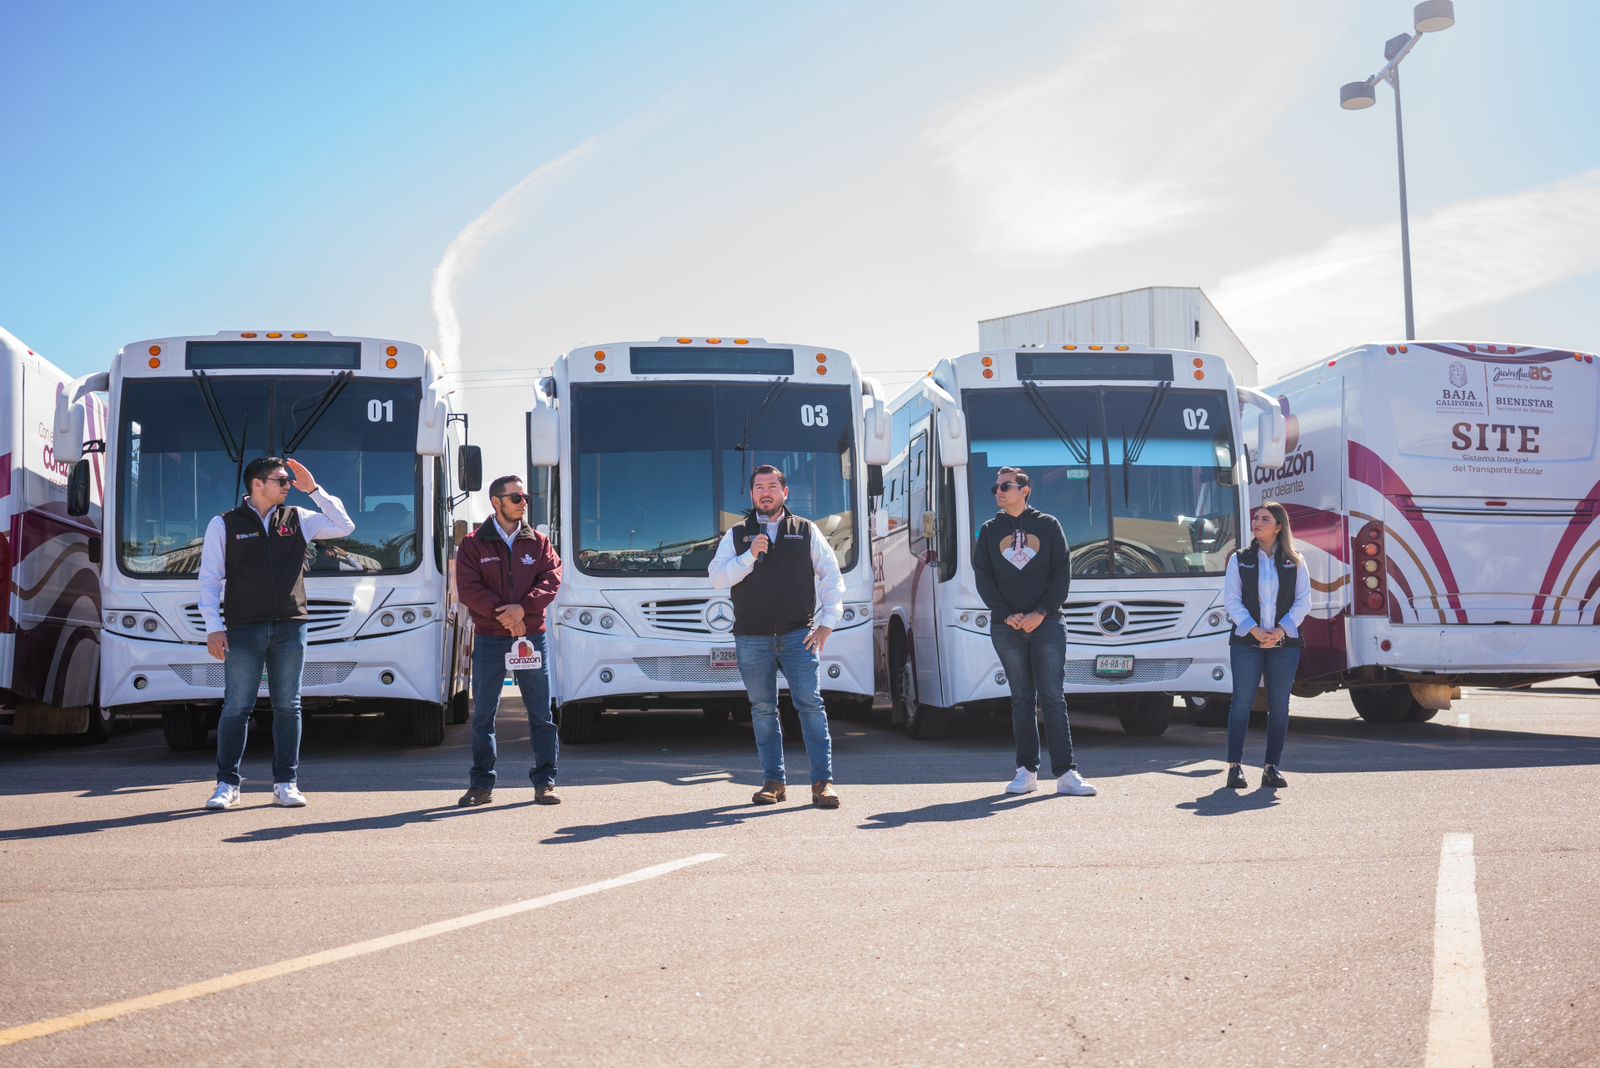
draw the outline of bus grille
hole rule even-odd
[[[645,625],[659,630],[692,635],[708,635],[714,633],[706,623],[704,616],[709,599],[704,597],[691,597],[646,601],[638,606]]]
[[[1187,671],[1193,661],[1189,658],[1158,659],[1154,658],[1137,658],[1132,676],[1113,678],[1100,677],[1095,674],[1095,661],[1091,659],[1069,659],[1066,663],[1065,681],[1068,686],[1103,687],[1114,687],[1130,683],[1151,683],[1177,679]]]
[[[312,662],[304,665],[302,680],[302,686],[306,688],[341,684],[345,682],[356,668],[356,662]],[[225,684],[225,665],[219,664],[168,665],[185,684],[210,689],[222,689]]]
[[[352,608],[351,602],[336,600],[307,600],[307,607],[310,618],[307,630],[309,636],[338,629],[343,626]],[[203,637],[206,633],[206,624],[197,602],[183,605],[182,613],[192,635]]]
[[[731,686],[742,687],[741,675],[736,668],[711,668],[708,656],[688,656],[636,657],[633,662],[648,680],[668,682],[724,683]],[[787,686],[780,673],[779,678],[780,685]]]
[[[1062,616],[1068,635],[1081,638],[1150,638],[1180,629],[1187,610],[1183,602],[1116,600],[1100,601],[1070,601],[1063,605]],[[1100,615],[1104,605],[1119,604],[1126,613],[1126,621],[1121,630],[1113,632],[1105,631],[1100,624]]]

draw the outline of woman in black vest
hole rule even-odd
[[[1228,727],[1228,788],[1239,789],[1247,786],[1241,766],[1245,738],[1256,692],[1265,676],[1268,711],[1268,728],[1262,787],[1282,788],[1288,785],[1278,769],[1288,729],[1288,702],[1301,650],[1300,626],[1309,610],[1310,579],[1304,560],[1294,546],[1289,517],[1282,504],[1270,503],[1255,507],[1250,518],[1254,543],[1229,558],[1225,583],[1226,608],[1234,627],[1230,640],[1233,692]]]

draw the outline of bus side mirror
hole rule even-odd
[[[90,469],[88,460],[80,458],[74,464],[68,480],[67,493],[67,511],[70,516],[81,517],[88,515],[90,508]]]
[[[83,457],[83,443],[85,435],[85,409],[83,405],[69,403],[67,395],[64,391],[57,394],[52,437],[52,451],[57,462],[74,463]]]
[[[891,439],[892,421],[881,399],[874,397],[864,414],[863,433],[863,456],[867,464],[881,467],[889,463],[892,457],[892,443]]]
[[[1257,427],[1257,441],[1254,458],[1255,463],[1268,470],[1281,466],[1285,462],[1287,430],[1287,418],[1279,411],[1262,411],[1258,418]]]
[[[539,403],[527,415],[527,435],[530,467],[557,467],[560,459],[559,415],[555,408],[547,404]]]
[[[887,510],[879,507],[873,514],[873,538],[886,538],[890,534],[889,516]]]
[[[461,445],[458,449],[457,482],[458,488],[464,492],[478,492],[482,487],[483,474],[481,448],[474,445]]]
[[[87,538],[87,555],[90,563],[98,565],[102,562],[103,550],[103,541],[100,536],[97,535]]]
[[[968,443],[964,412],[954,409],[937,412],[938,435],[941,465],[948,468],[964,467],[968,461]]]
[[[867,468],[867,491],[869,498],[880,498],[884,492],[883,468],[880,464],[870,464]]]
[[[446,434],[449,412],[445,400],[431,391],[421,400],[417,429],[416,447],[419,455],[429,457],[444,457],[447,451]]]

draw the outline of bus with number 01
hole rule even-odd
[[[877,590],[874,625],[877,656],[891,696],[894,719],[914,738],[942,737],[956,711],[1009,713],[1009,688],[989,635],[994,622],[977,593],[970,556],[978,530],[997,511],[990,488],[1002,466],[1024,468],[1032,481],[1029,505],[1059,518],[1070,546],[1071,588],[1061,611],[1067,639],[1065,689],[1071,705],[1108,702],[1129,734],[1158,735],[1168,727],[1174,695],[1186,698],[1199,716],[1225,711],[1231,687],[1223,590],[1225,566],[1247,526],[1240,400],[1257,408],[1255,443],[1263,456],[1282,451],[1284,419],[1266,397],[1236,384],[1224,359],[1204,353],[1109,344],[1071,344],[1048,348],[990,349],[945,360],[890,404],[894,453],[873,516]]]
[[[553,697],[565,741],[582,742],[595,738],[602,712],[650,708],[699,707],[713,723],[750,712],[734,655],[732,600],[711,585],[708,569],[723,534],[749,514],[751,473],[765,463],[781,469],[788,480],[788,510],[817,524],[837,558],[846,588],[843,616],[821,659],[820,683],[829,713],[861,718],[870,713],[875,690],[871,638],[872,572],[866,525],[869,485],[888,457],[888,420],[880,390],[842,350],[748,338],[670,337],[654,341],[587,346],[558,357],[528,417],[530,488],[563,563],[563,583],[550,612]]]
[[[477,450],[464,442],[466,417],[452,413],[447,382],[437,357],[416,344],[311,331],[231,331],[208,336],[167,337],[130,343],[116,355],[109,370],[81,378],[58,400],[55,416],[55,456],[74,465],[68,497],[74,515],[85,504],[90,470],[82,451],[104,452],[105,468],[99,700],[105,709],[160,713],[168,745],[175,750],[207,749],[223,696],[224,664],[208,655],[197,581],[205,532],[212,517],[237,506],[246,494],[241,469],[253,457],[275,455],[297,459],[345,506],[356,527],[350,536],[308,544],[305,585],[310,620],[301,698],[306,711],[382,711],[412,744],[438,745],[448,722],[464,722],[468,714],[471,626],[451,586],[456,509],[482,477]],[[104,439],[80,443],[86,397],[105,392],[108,416]],[[289,504],[309,507],[309,498],[292,490]],[[256,714],[271,715],[263,700]]]

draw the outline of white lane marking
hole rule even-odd
[[[685,784],[723,780],[730,780],[734,778],[733,772],[720,771],[680,777],[678,781]]]
[[[621,876],[359,942],[147,995],[0,1031],[0,1048],[152,1009],[194,999],[404,945],[579,898],[653,879],[725,856],[717,853],[702,853],[635,871]]]
[[[1492,1057],[1484,955],[1475,887],[1475,865],[1472,834],[1451,833],[1443,839],[1436,898],[1434,974],[1425,1063],[1430,1068],[1491,1068]]]
[[[1458,713],[1458,726],[1464,728],[1469,728],[1471,724],[1469,712],[1463,711]]]

